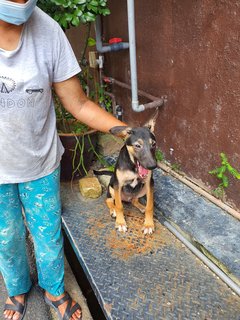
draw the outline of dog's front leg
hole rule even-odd
[[[127,225],[124,216],[123,206],[121,196],[121,192],[122,188],[119,184],[118,186],[114,187],[115,200],[115,204],[116,220],[115,226],[118,231],[126,232],[127,230]]]
[[[152,179],[149,179],[146,186],[146,196],[147,200],[145,212],[145,218],[143,230],[144,234],[152,234],[154,231],[154,223],[153,219],[154,205],[153,187],[153,183]]]
[[[138,198],[133,198],[132,200],[132,204],[143,213],[144,213],[146,208],[145,207],[145,206],[140,203]]]

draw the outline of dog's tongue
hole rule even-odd
[[[138,169],[138,173],[141,178],[142,178],[146,177],[148,173],[148,169],[147,169],[140,165],[139,161],[137,164]]]

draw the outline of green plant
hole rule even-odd
[[[99,83],[97,83],[96,86],[97,91],[98,99],[99,104],[110,113],[112,113],[112,101],[110,96],[106,95],[107,85],[99,85]]]
[[[155,152],[155,156],[157,161],[163,161],[164,159],[164,155],[162,151],[161,151],[158,147]]]
[[[225,192],[223,187],[219,187],[219,186],[212,191],[212,192],[214,196],[222,200],[224,200],[225,196]]]
[[[72,162],[73,173],[72,174],[72,181],[76,172],[80,172],[81,167],[87,176],[87,171],[85,166],[83,154],[84,148],[84,136],[82,136],[81,143],[80,142],[75,135],[76,142],[75,147],[73,151],[74,152]],[[80,159],[77,161],[76,162],[77,152],[80,151]],[[91,140],[89,136],[88,136],[90,140]]]
[[[173,163],[172,165],[171,163],[171,169],[174,171],[179,172],[181,169],[181,165],[177,163]]]
[[[38,6],[44,11],[57,21],[64,30],[69,28],[73,25],[75,27],[80,25],[81,23],[85,24],[86,23],[95,21],[97,15],[101,15],[105,16],[110,14],[110,11],[107,6],[107,0],[47,0],[49,1],[43,0],[38,0]]]
[[[221,166],[209,171],[209,174],[211,174],[217,177],[221,182],[218,186],[214,191],[214,194],[218,196],[224,193],[224,189],[226,189],[229,185],[229,179],[228,175],[229,175],[239,180],[240,180],[240,172],[237,171],[229,162],[226,155],[223,153],[220,154],[221,160]]]

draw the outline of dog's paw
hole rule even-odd
[[[148,225],[144,225],[144,228],[143,226],[142,230],[144,234],[145,235],[149,234],[153,234],[154,230],[154,225],[148,226],[150,225],[146,226]]]
[[[110,211],[110,215],[112,218],[116,218],[116,213],[115,209],[111,209]]]
[[[138,207],[138,208],[141,213],[145,213],[145,207],[143,205],[142,207]]]
[[[125,224],[116,224],[115,228],[119,231],[124,233],[127,232],[127,225]]]

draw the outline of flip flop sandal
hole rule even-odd
[[[79,304],[77,302],[72,308],[72,301],[73,301],[69,294],[66,292],[65,296],[62,298],[56,301],[53,301],[49,299],[44,295],[44,299],[47,305],[48,305],[54,308],[55,311],[57,312],[59,320],[69,320],[74,313],[79,309],[81,310],[81,308]],[[61,314],[58,308],[61,305],[68,300],[68,302],[67,307],[63,316]],[[79,319],[80,320],[82,319],[82,315]]]
[[[27,294],[25,294],[24,300],[24,304],[18,302],[14,296],[10,297],[9,297],[13,304],[8,304],[6,303],[4,307],[4,311],[8,310],[12,311],[19,312],[21,316],[20,317],[18,320],[22,320],[24,318],[27,306]]]

